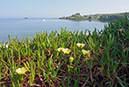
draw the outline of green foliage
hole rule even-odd
[[[89,16],[88,19],[91,20],[92,18],[93,17]]]
[[[129,12],[124,12],[126,13],[121,13],[107,14],[101,14],[87,15],[81,16],[80,13],[73,14],[72,16],[64,17],[59,18],[62,19],[66,19],[79,21],[84,20],[97,20],[103,22],[107,22],[115,20],[119,18],[121,18],[125,16],[125,15],[128,16],[129,16]]]
[[[128,86],[129,76],[128,72],[129,68],[129,32],[129,20],[126,16],[122,18],[108,23],[108,25],[105,25],[105,29],[101,31],[96,31],[96,28],[92,33],[92,35],[89,30],[81,31],[74,31],[72,32],[65,29],[61,28],[61,32],[56,31],[52,31],[49,35],[47,32],[36,33],[36,36],[31,40],[27,37],[22,39],[21,41],[17,40],[17,37],[11,40],[11,38],[9,35],[9,43],[0,43],[0,86],[11,86],[15,87],[34,86],[43,86],[41,87],[47,86],[74,87],[89,86],[93,87],[98,86],[104,87],[109,86],[113,87],[120,86]],[[25,67],[28,71],[23,74],[19,74],[15,71],[20,67]],[[77,43],[82,43],[85,45],[82,47],[77,46]],[[66,53],[64,52],[64,48],[70,50],[70,52]],[[85,55],[83,54],[82,50],[86,50],[87,54]],[[76,14],[76,16],[80,16],[80,14]],[[61,48],[60,51],[56,49]],[[73,60],[69,59],[73,57]]]

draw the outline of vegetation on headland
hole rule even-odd
[[[85,20],[96,20],[104,22],[109,21],[115,20],[119,18],[126,16],[125,15],[129,16],[129,12],[124,12],[126,13],[121,13],[107,14],[101,14],[87,15],[81,16],[80,13],[72,14],[74,15],[66,17],[62,17],[59,19],[63,19],[74,20],[80,21]]]
[[[37,87],[74,87],[87,87],[85,86],[94,87],[125,87],[129,86],[129,17],[124,17],[117,20],[110,22],[105,26],[104,30],[98,31],[94,30],[91,34],[89,30],[81,31],[74,31],[72,32],[62,28],[60,33],[56,31],[52,31],[49,35],[47,32],[36,33],[36,36],[31,40],[27,37],[22,39],[21,41],[17,40],[17,37],[11,40],[9,35],[9,43],[1,44],[0,47],[0,86],[5,87],[3,86],[10,87],[28,87],[32,86]]]

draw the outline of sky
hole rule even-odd
[[[0,18],[11,18],[26,17],[30,17],[45,18],[57,18],[65,16],[69,16],[76,13],[81,13],[79,14],[84,15],[106,13],[114,13],[129,12],[129,0],[0,0]]]

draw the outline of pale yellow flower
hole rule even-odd
[[[77,43],[76,45],[79,47],[83,48],[85,45],[86,44]]]
[[[56,50],[60,52],[63,51],[64,48],[61,47]]]
[[[25,74],[26,70],[27,71],[25,67],[21,67],[23,68],[19,68],[15,71],[19,74]]]
[[[86,36],[89,36],[89,33],[86,33]]]
[[[70,62],[73,62],[74,58],[72,57],[70,57]]]
[[[91,49],[93,47],[95,47],[95,45],[92,39],[92,37],[90,37],[89,40],[90,45]]]
[[[91,52],[89,50],[87,51],[83,49],[82,51],[83,55],[89,54]]]
[[[3,44],[3,46],[4,48],[8,48],[8,44]],[[2,44],[0,44],[0,48],[2,45]]]
[[[70,49],[66,48],[65,47],[62,51],[66,54],[68,54],[72,51]]]
[[[101,34],[98,35],[99,37],[103,35]]]
[[[121,32],[122,31],[124,30],[122,29],[116,29]]]

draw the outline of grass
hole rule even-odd
[[[54,87],[81,87],[79,86],[85,87],[87,86],[94,87],[98,86],[103,87],[116,87],[118,86],[125,87],[129,86],[129,21],[128,17],[123,17],[123,18],[110,22],[105,26],[104,30],[98,31],[94,30],[92,33],[88,30],[82,31],[74,31],[72,32],[62,28],[60,33],[57,31],[53,31],[49,34],[46,32],[36,33],[36,36],[31,40],[27,37],[22,39],[21,41],[17,40],[17,37],[12,39],[9,35],[9,43],[4,43],[6,44],[1,43],[0,50],[0,85],[4,87],[26,87],[30,86],[39,87],[49,87],[47,86]]]

